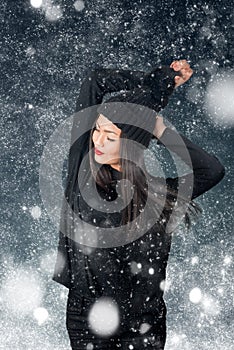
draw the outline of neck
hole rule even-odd
[[[110,165],[112,168],[120,172],[122,172],[121,166],[117,164],[116,165],[114,164],[115,165]]]

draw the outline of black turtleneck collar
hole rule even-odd
[[[120,180],[122,177],[122,172],[115,169],[109,165],[109,168],[111,172],[113,180]]]

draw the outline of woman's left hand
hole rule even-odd
[[[154,136],[159,139],[162,135],[167,126],[164,124],[163,117],[159,115],[157,115],[156,118],[155,125],[153,133]]]
[[[186,59],[182,60],[173,61],[170,66],[174,71],[177,71],[181,73],[181,75],[175,76],[175,88],[183,84],[192,76],[193,72],[193,71]]]

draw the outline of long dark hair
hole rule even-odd
[[[157,177],[154,177],[147,172],[144,161],[144,148],[133,143],[129,144],[126,136],[123,131],[121,131],[120,138],[120,165],[122,170],[122,174],[121,178],[126,179],[130,181],[134,190],[132,192],[130,186],[125,186],[122,182],[121,187],[121,198],[126,205],[122,212],[121,224],[124,225],[135,220],[144,209],[148,196],[152,204],[152,211],[159,216],[158,220],[164,227],[169,220],[175,206],[179,203],[186,206],[187,209],[183,215],[183,220],[186,228],[189,230],[191,226],[192,221],[202,210],[196,203],[191,200],[189,202],[184,198],[175,190],[167,186],[165,191],[165,183],[163,191],[162,184],[158,183]],[[112,193],[115,181],[113,181],[111,172],[109,166],[105,164],[98,168],[94,159],[92,149],[94,145],[92,140],[92,136],[95,129],[95,124],[94,124],[90,134],[89,145],[89,155],[90,167],[92,175],[95,179],[97,185],[108,195]],[[177,220],[181,222],[181,211],[178,211],[178,216]],[[140,215],[141,219],[143,220],[144,216]]]

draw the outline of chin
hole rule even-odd
[[[95,156],[94,160],[99,164],[104,164],[106,163],[100,160],[97,160]]]

